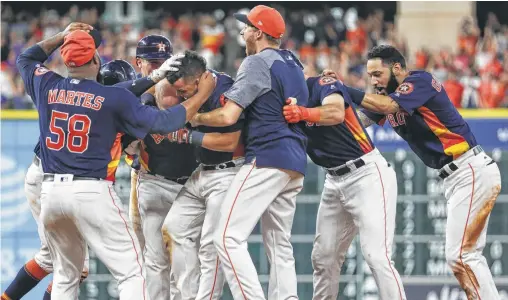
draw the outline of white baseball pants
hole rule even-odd
[[[38,234],[41,242],[41,249],[35,254],[34,259],[39,266],[48,273],[53,273],[53,263],[44,232],[44,227],[40,220],[41,208],[41,192],[43,175],[42,164],[38,158],[33,158],[39,160],[37,165],[33,162],[28,169],[25,179],[24,189],[32,214],[37,225]],[[88,248],[86,248],[85,261],[81,276],[84,280],[88,275],[89,265],[89,259]]]
[[[258,221],[261,219],[261,228],[264,244],[270,264],[270,273],[268,293],[268,299],[279,300],[298,299],[297,292],[297,283],[293,250],[290,240],[291,232],[296,205],[296,197],[303,187],[303,176],[292,177],[287,173],[281,170],[272,168],[257,168],[254,162],[242,166],[232,182],[222,204],[217,230],[214,236],[214,243],[217,249],[228,284],[235,300],[251,300],[266,299],[258,278],[258,274],[247,249],[247,240]]]
[[[151,299],[181,299],[177,294],[176,285],[174,281],[171,277],[171,270],[169,254],[167,250],[161,229],[164,221],[173,203],[183,186],[175,182],[148,174],[139,172],[138,179],[137,194],[142,233],[144,240],[144,252],[147,286],[147,292]]]
[[[73,176],[69,174],[57,174],[52,182],[43,182],[41,197],[41,220],[45,228],[45,234],[54,265],[54,274],[52,292],[52,299],[77,299],[80,277],[86,254],[86,244],[91,248],[106,266],[118,283],[119,295],[120,300],[135,300],[146,299],[143,261],[139,245],[122,205],[113,188],[112,182],[107,181],[73,180]]]
[[[485,246],[489,217],[501,188],[501,178],[499,169],[496,163],[484,152],[475,155],[473,148],[452,162],[459,168],[444,180],[445,196],[447,200],[446,249],[446,256],[448,263],[459,283],[466,293],[468,299],[496,300],[500,298],[487,262],[482,253]],[[445,168],[449,168],[448,164]]]
[[[365,161],[366,165],[342,176],[333,176],[327,173],[317,217],[316,235],[312,252],[314,300],[337,299],[338,293],[341,268],[348,249],[354,237],[359,234],[363,256],[371,270],[379,291],[380,299],[387,300],[406,299],[400,276],[394,265],[392,258],[392,245],[394,240],[397,193],[397,184],[395,171],[389,167],[387,162],[377,149],[360,157]],[[351,160],[346,166],[354,167]]]
[[[164,227],[169,233],[173,241],[173,270],[178,288],[182,295],[182,299],[202,300],[214,299],[221,299],[225,279],[213,241],[213,235],[216,230],[222,202],[230,184],[240,167],[227,168],[223,169],[204,171],[201,164],[193,173],[178,196],[164,223]],[[234,162],[238,165],[243,164],[243,159],[239,159]],[[200,278],[196,288],[196,278]]]

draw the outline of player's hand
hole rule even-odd
[[[326,69],[322,72],[321,76],[326,76],[331,77],[335,79],[339,79],[338,73],[337,73],[334,71],[330,69]]]
[[[216,84],[215,79],[215,78],[211,72],[207,71],[201,75],[201,76],[199,80],[198,87],[198,93],[200,93],[208,98],[210,96],[214,89]]]
[[[62,33],[64,37],[71,33],[72,32],[78,30],[83,30],[87,32],[89,32],[94,29],[93,28],[91,25],[85,23],[77,22],[73,22],[68,25]]]
[[[149,76],[152,81],[156,83],[157,83],[166,77],[166,75],[170,72],[175,72],[179,71],[179,70],[178,66],[182,65],[180,60],[186,55],[182,54],[177,54],[172,56],[168,59],[157,69],[153,71],[152,72]]]
[[[291,98],[286,100],[286,104],[288,104],[283,107],[283,114],[285,118],[288,123],[297,123],[308,118],[309,114],[307,110],[307,108],[300,106],[296,105],[296,102],[292,99]]]
[[[188,129],[184,128],[183,128],[169,134],[168,137],[171,142],[175,142],[179,144],[188,144],[190,140],[190,138],[192,131]]]

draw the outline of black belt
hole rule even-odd
[[[72,181],[82,181],[80,180],[89,181],[99,181],[103,179],[91,177],[73,176],[73,177]],[[54,182],[54,179],[55,175],[53,174],[44,174],[43,179],[44,182]]]
[[[347,174],[354,170],[352,169],[350,169],[347,165],[334,170],[328,170],[327,168],[327,172],[331,175],[336,176],[342,176]],[[353,162],[354,167],[355,165],[356,169],[358,169],[362,167],[366,164],[363,159],[358,159]]]
[[[450,168],[451,172],[449,172],[446,170],[442,169],[439,174],[439,177],[443,179],[447,178],[449,176],[455,171],[459,168],[458,167],[455,163],[452,162],[448,164],[449,168]]]
[[[232,161],[228,161],[228,162],[216,164],[214,165],[202,165],[202,169],[205,171],[217,170],[221,170],[223,169],[236,167],[237,165],[236,163]]]
[[[36,154],[33,159],[33,164],[37,166],[41,165],[40,164],[40,160],[37,156]]]
[[[185,184],[189,177],[180,177],[176,178],[172,177],[168,177],[153,173],[154,172],[148,172],[148,174],[154,176],[158,178],[162,178],[167,180],[172,181],[178,184],[184,185]]]
[[[458,167],[454,162],[452,162],[448,164],[448,165],[451,171],[447,171],[444,167],[440,170],[439,174],[439,178],[444,179],[448,177],[459,168]],[[474,156],[484,152],[484,151],[480,145],[476,146],[472,149],[473,151]]]

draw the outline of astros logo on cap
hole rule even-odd
[[[160,43],[157,45],[159,53],[160,52],[165,52],[166,45],[165,44],[161,42],[162,43]]]

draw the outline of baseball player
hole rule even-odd
[[[139,40],[136,49],[136,64],[140,70],[140,76],[143,77],[149,76],[150,73],[160,67],[164,61],[171,57],[173,50],[171,42],[166,37],[159,35],[148,35]],[[140,170],[145,171],[141,161],[139,162],[140,142],[132,137],[125,135],[122,141],[125,149],[126,157],[126,162],[132,167],[131,174],[131,190],[129,204],[129,218],[133,226],[134,230],[142,248],[145,249],[145,241],[141,224],[141,219],[139,210],[137,190],[138,182],[138,173]],[[155,87],[152,87],[147,93],[146,98],[142,101],[151,101],[149,94],[155,95]]]
[[[280,40],[285,31],[285,23],[279,12],[272,8],[262,5],[253,8],[247,15],[235,14],[236,18],[247,25],[241,33],[246,43],[247,56],[241,64],[234,84],[224,95],[227,101],[223,107],[210,112],[196,115],[192,122],[193,126],[200,125],[219,127],[230,126],[236,123],[244,111],[246,125],[243,131],[245,147],[245,162],[233,180],[223,202],[214,240],[228,284],[235,299],[265,299],[258,276],[247,249],[247,239],[257,223],[261,218],[261,227],[265,248],[271,265],[268,299],[297,299],[297,283],[292,246],[289,240],[292,226],[296,203],[296,196],[302,189],[304,173],[307,164],[305,135],[296,124],[287,124],[281,112],[287,98],[292,98],[300,105],[305,105],[309,98],[301,63],[290,51],[280,49]]]
[[[302,127],[308,138],[307,152],[314,163],[324,168],[327,173],[317,217],[316,234],[312,254],[314,292],[313,299],[337,299],[338,295],[340,272],[347,251],[354,237],[359,234],[363,256],[371,269],[378,288],[381,299],[406,299],[401,280],[392,260],[392,247],[395,229],[395,224],[397,193],[397,184],[395,172],[380,153],[374,146],[355,113],[350,96],[341,82],[331,76],[309,77],[307,83],[310,95],[308,108],[292,104],[284,106],[284,116],[289,123],[297,123]]]
[[[142,105],[138,98],[124,88],[103,86],[95,81],[100,67],[100,58],[96,50],[100,42],[100,36],[89,24],[71,23],[64,31],[39,43],[20,54],[16,63],[26,87],[39,112],[39,119],[42,167],[44,174],[41,189],[41,221],[54,265],[54,277],[52,296],[56,299],[76,299],[78,295],[78,286],[84,262],[87,244],[105,264],[118,282],[120,299],[145,299],[142,258],[139,254],[139,245],[132,233],[132,228],[127,221],[115,192],[112,188],[117,162],[121,154],[120,144],[117,138],[117,132],[123,132],[142,138],[150,132],[159,133],[172,132],[182,127],[196,112],[209,95],[213,86],[213,81],[207,72],[200,81],[200,93],[180,105],[161,111]],[[61,45],[60,53],[68,70],[69,78],[64,78],[41,65],[55,49]],[[162,80],[170,69],[168,64],[164,64],[152,73],[150,78],[155,82]]]
[[[37,144],[34,150],[35,154],[34,159],[27,172],[25,179],[25,192],[34,218],[38,227],[38,231],[41,242],[41,248],[35,255],[33,259],[28,262],[22,267],[13,281],[2,295],[2,300],[13,299],[20,299],[36,286],[44,277],[53,272],[53,265],[52,261],[44,234],[42,225],[40,223],[40,195],[43,175],[42,166],[40,159],[40,143]],[[134,69],[128,62],[121,60],[115,60],[101,66],[97,81],[105,85],[116,85],[121,82],[136,80],[136,74]],[[84,267],[81,280],[84,280],[88,274],[88,255],[86,255]],[[134,90],[134,87],[139,88],[143,84],[142,80],[137,80],[137,85],[127,85],[132,89],[134,93],[138,92],[139,97],[139,91]],[[50,299],[51,289],[52,284],[50,283],[44,295],[44,299]]]
[[[368,54],[367,71],[371,79],[371,83],[378,94],[367,94],[356,91],[359,105],[366,109],[361,114],[365,126],[375,123],[382,123],[387,120],[396,132],[401,136],[428,167],[439,170],[439,175],[444,181],[444,195],[447,201],[446,250],[446,258],[455,276],[469,299],[500,299],[490,271],[485,258],[482,254],[486,240],[488,218],[501,188],[500,172],[498,166],[483,150],[476,140],[468,125],[450,101],[441,83],[426,71],[407,71],[404,57],[397,49],[391,46],[383,45],[372,48]]]
[[[233,179],[243,163],[243,147],[240,143],[241,130],[243,126],[243,116],[235,124],[225,127],[217,127],[199,126],[195,130],[181,129],[173,134],[172,142],[187,143],[197,146],[197,155],[200,165],[193,173],[176,199],[164,222],[163,230],[167,230],[171,236],[174,244],[172,251],[173,258],[172,270],[183,299],[220,299],[225,281],[224,274],[219,264],[219,259],[213,243],[213,237],[220,215],[220,208],[225,195]],[[202,73],[206,71],[206,60],[195,52],[187,50],[177,73],[170,73],[168,79],[181,97],[188,98],[197,93],[197,84]],[[199,111],[206,112],[222,107],[225,103],[224,93],[232,86],[233,80],[229,75],[212,71],[216,82],[214,91]],[[199,278],[199,287],[196,291],[192,285],[195,278]],[[198,254],[199,245],[199,263],[197,260]]]
[[[142,231],[145,243],[144,248],[144,255],[147,274],[147,290],[151,299],[170,299],[170,293],[179,298],[175,283],[172,279],[170,273],[170,260],[166,245],[171,242],[166,238],[170,236],[161,230],[164,221],[175,199],[185,183],[197,166],[196,158],[193,145],[173,143],[168,139],[168,135],[156,134],[149,134],[141,142],[139,161],[141,162],[143,171],[138,171],[137,197]],[[156,100],[153,95],[147,93],[142,95],[151,98],[145,100],[145,104],[164,109],[170,106],[160,98]],[[191,278],[194,282],[193,286],[197,287],[197,281],[199,277]]]

